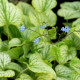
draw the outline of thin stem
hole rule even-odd
[[[7,25],[7,29],[8,39],[9,41],[9,30]]]
[[[20,74],[24,73],[27,69],[28,71],[28,68],[25,69],[17,75],[17,79],[20,75]]]

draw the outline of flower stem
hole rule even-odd
[[[9,30],[7,25],[7,29],[8,41],[9,39]]]
[[[28,68],[25,69],[17,75],[17,79],[20,75],[20,74],[24,73],[27,69],[28,71]]]

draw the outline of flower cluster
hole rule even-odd
[[[23,24],[20,28],[20,32],[22,32],[26,29],[25,28]]]
[[[40,29],[44,29],[47,25],[46,23],[43,27],[42,25],[43,25],[42,23],[39,27]],[[34,43],[38,43],[38,42],[40,38],[36,38],[35,40],[34,38]]]
[[[34,41],[34,43],[38,43],[38,42],[40,38],[36,38]]]
[[[68,33],[70,29],[69,26],[64,26],[66,27],[62,27],[61,30],[62,31]]]

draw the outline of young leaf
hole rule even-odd
[[[54,26],[55,25],[57,21],[57,17],[55,13],[51,10],[50,10],[46,12],[46,14],[49,20],[48,23],[49,26]]]
[[[22,56],[23,52],[23,49],[20,47],[16,47],[18,48],[13,48],[7,51],[7,54],[12,58],[10,59],[14,59],[18,60],[21,54]]]
[[[19,72],[23,72],[21,71],[23,70],[21,66],[16,63],[12,62],[10,63],[4,68],[8,69],[15,70]]]
[[[20,39],[16,38],[13,38],[13,39],[9,41],[9,48],[17,46],[20,46],[21,44],[21,43]]]
[[[17,26],[11,25],[8,26],[9,31],[8,30],[7,35],[9,33],[9,37],[12,38],[21,38],[22,37],[20,32]]]
[[[58,10],[58,15],[65,18],[66,19],[70,19],[79,18],[80,17],[79,13],[80,15],[80,10],[79,12],[80,8],[80,2],[78,1],[74,2],[66,2],[61,4],[61,9]]]
[[[49,19],[48,19],[47,15],[43,14],[45,13],[41,13],[34,11],[30,11],[29,16],[30,20],[34,26],[35,26],[39,27],[43,22],[48,23]]]
[[[31,55],[29,59],[29,65],[27,65],[30,70],[36,73],[47,73],[51,74],[55,79],[56,77],[56,75],[53,69],[44,62],[41,57],[38,53],[35,53]]]
[[[32,0],[32,4],[35,9],[40,12],[47,11],[55,7],[57,4],[56,0]]]
[[[1,10],[0,14],[1,18],[0,19],[0,26],[2,26],[7,25],[7,26],[11,24],[16,25],[20,25],[22,22],[22,15],[23,15],[21,11],[21,10],[14,6],[14,5],[10,3],[9,4],[7,0],[0,0],[0,12]]]
[[[52,39],[56,39],[56,28],[54,26],[52,30],[51,28],[48,32],[50,38]]]
[[[29,16],[29,11],[34,10],[32,6],[28,4],[23,2],[19,2],[17,5],[23,12],[24,15]]]

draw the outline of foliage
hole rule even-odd
[[[62,9],[58,10],[58,15],[62,17],[67,20],[78,18],[76,21],[69,23],[65,23],[63,24],[67,26],[66,27],[62,27],[61,30],[63,34],[66,34],[66,37],[61,40],[60,40],[55,43],[54,42],[55,38],[57,40],[58,29],[55,26],[57,21],[57,17],[55,13],[51,10],[56,7],[57,3],[57,1],[55,0],[32,0],[32,7],[30,4],[22,2],[20,2],[16,5],[13,4],[8,2],[7,0],[0,0],[0,30],[2,30],[0,33],[0,80],[44,80],[80,80],[80,59],[77,57],[79,57],[80,49],[80,9],[80,2],[66,2],[61,4],[61,8]],[[6,37],[7,35],[7,40],[3,40],[2,35],[4,34]],[[53,39],[53,43],[52,41]]]

